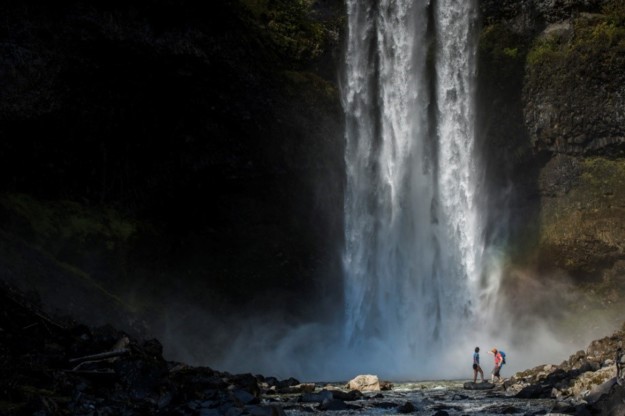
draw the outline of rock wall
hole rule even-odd
[[[621,244],[625,235],[621,222],[624,218],[625,196],[623,192],[623,155],[625,132],[625,6],[619,1],[535,1],[481,1],[482,27],[480,42],[480,104],[483,116],[480,125],[487,159],[500,161],[491,163],[492,188],[501,193],[510,188],[507,204],[511,212],[510,235],[512,260],[508,272],[518,268],[529,269],[541,279],[563,274],[573,279],[575,286],[592,295],[582,303],[600,308],[624,307],[622,286],[624,253]]]
[[[625,409],[623,402],[625,391],[622,386],[622,380],[617,380],[616,360],[621,356],[616,354],[618,349],[622,348],[625,337],[625,333],[622,328],[607,337],[592,341],[585,350],[580,350],[558,365],[551,364],[543,365],[517,373],[503,384],[508,394],[523,398],[551,398],[556,400],[552,412],[571,414],[596,414],[615,415],[622,414]]]

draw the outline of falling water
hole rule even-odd
[[[379,363],[380,371],[397,376],[416,377],[420,370],[407,368],[407,363],[419,361],[419,357],[442,358],[459,336],[469,330],[479,309],[482,252],[484,245],[475,197],[478,185],[474,151],[475,5],[471,0],[348,0],[348,38],[343,99],[347,122],[346,141],[347,190],[345,204],[345,249],[344,260],[346,313],[345,336],[349,346],[367,360],[372,370]]]

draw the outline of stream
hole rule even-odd
[[[382,415],[403,413],[432,416],[488,415],[539,415],[548,414],[555,404],[553,399],[518,399],[508,394],[500,387],[490,390],[464,390],[463,383],[467,380],[456,380],[454,381],[434,381],[394,383],[393,390],[378,392],[366,392],[357,400],[345,402],[347,408],[334,410],[326,409],[334,415]],[[277,404],[284,408],[287,415],[294,416],[306,415],[324,410],[319,402],[303,402],[301,395],[266,396],[263,400],[268,404]],[[345,384],[331,383],[317,383],[316,393],[323,388],[341,388]]]

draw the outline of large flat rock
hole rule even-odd
[[[473,390],[487,390],[492,389],[496,386],[495,385],[489,382],[473,383],[475,382],[467,382],[463,384],[464,389]]]

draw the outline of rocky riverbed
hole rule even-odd
[[[538,415],[553,412],[579,415],[602,414],[623,414],[623,388],[613,383],[614,372],[613,351],[623,338],[623,331],[592,343],[586,351],[580,351],[561,364],[542,366],[522,372],[491,390],[467,390],[462,387],[465,380],[403,383],[380,382],[373,391],[367,391],[372,384],[329,383],[325,382],[303,383],[293,378],[282,380],[269,376],[229,373],[205,367],[194,367],[163,359],[161,344],[156,339],[140,341],[110,326],[91,328],[68,319],[55,318],[44,313],[34,299],[0,283],[0,415],[168,415],[237,416],[246,415],[259,416],[300,415],[328,411],[338,415],[369,414],[472,415],[498,415],[509,414]]]
[[[618,348],[622,348],[625,340],[625,323],[622,328],[611,335],[591,342],[585,350],[580,350],[558,365],[551,364],[543,365],[518,373],[503,384],[507,392],[514,393],[517,398],[551,398],[556,400],[555,409],[562,413],[582,415],[590,414],[613,415],[625,415],[625,389],[622,385],[622,379],[618,384],[616,377],[616,352]]]
[[[429,381],[413,383],[395,383],[392,391],[374,392],[365,393],[351,401],[330,398],[337,390],[330,390],[326,385],[320,394],[328,397],[325,401],[308,403],[300,396],[280,398],[282,407],[288,414],[297,415],[302,415],[321,410],[334,410],[336,415],[371,414],[379,415],[390,414],[411,414],[444,416],[449,415],[492,415],[515,414],[533,415],[546,414],[554,405],[555,400],[547,399],[521,399],[509,395],[501,388],[488,391],[474,391],[464,390],[462,381]],[[340,393],[337,397],[344,397],[341,389]],[[337,389],[337,385],[328,387]]]

